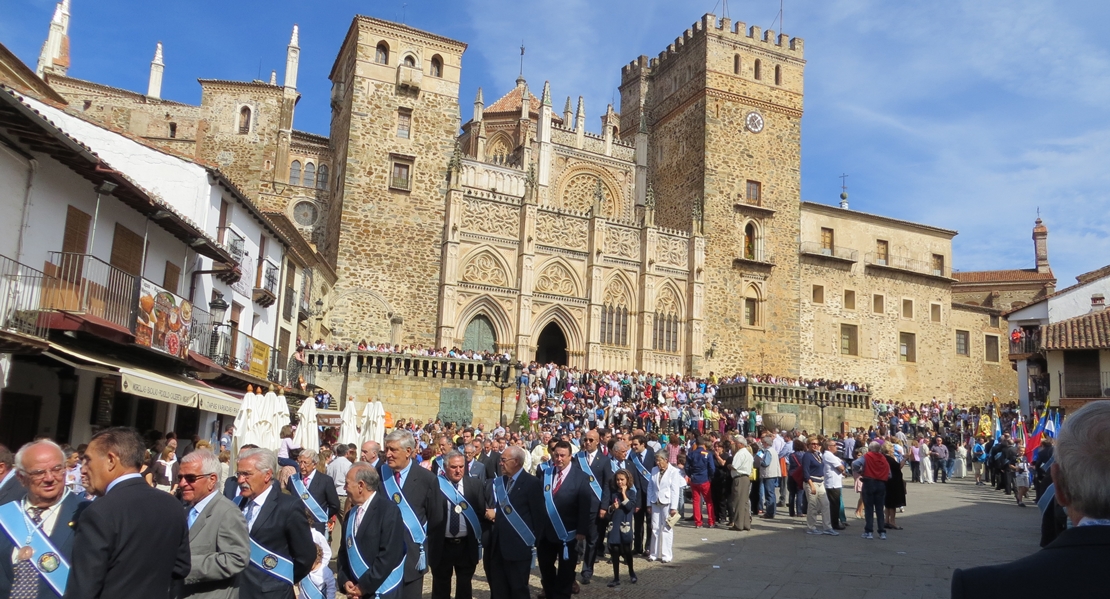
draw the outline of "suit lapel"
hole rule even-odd
[[[265,526],[267,520],[276,510],[276,506],[278,499],[274,494],[280,494],[280,489],[272,488],[270,493],[255,519],[254,524],[251,528],[251,530],[260,526]]]
[[[214,510],[214,505],[221,498],[217,497],[213,497],[205,507],[203,511],[198,515],[197,519],[189,531],[189,537],[190,541],[194,540],[206,524],[208,519],[211,517]]]
[[[377,505],[381,492],[375,492],[368,503],[364,512],[362,520],[358,525],[355,532],[355,537],[357,538],[361,536],[365,531],[369,521],[373,513],[378,507]]]
[[[71,494],[67,496],[59,510],[52,533],[49,538],[54,545],[59,549],[68,554],[68,546],[71,545],[74,533],[73,527],[77,508],[81,501],[76,495]]]

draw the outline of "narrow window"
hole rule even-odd
[[[393,162],[390,186],[397,189],[409,190],[411,182],[410,177],[411,164],[400,162]]]
[[[298,160],[294,160],[291,164],[290,169],[289,179],[289,183],[293,185],[300,185],[301,179],[301,173],[302,165]]]
[[[989,362],[999,362],[1000,358],[999,341],[999,337],[994,335],[985,335],[984,339],[985,343],[985,359]]]
[[[411,127],[412,111],[408,109],[399,109],[397,115],[397,137],[405,139],[409,139],[411,134]]]
[[[443,76],[443,62],[441,58],[437,55],[432,57],[431,63],[430,76],[439,78]]]
[[[914,304],[913,300],[909,299],[903,299],[902,304],[902,318],[912,319],[914,316]]]
[[[777,65],[775,66],[774,75],[775,85],[781,85],[781,67]]]
[[[306,187],[315,187],[316,181],[316,174],[315,165],[309,161],[304,168],[304,172],[303,185]]]
[[[746,183],[746,199],[749,204],[757,206],[761,205],[761,183],[757,181],[749,180]]]
[[[912,333],[899,333],[899,359],[903,362],[916,362],[916,335]]]
[[[1000,320],[999,315],[990,315],[989,322],[989,326],[992,328],[999,328]]]
[[[823,255],[832,255],[834,248],[834,229],[822,227],[821,230],[821,244],[822,242],[821,250]]]
[[[172,138],[176,138],[177,128],[177,124],[173,122],[169,122],[169,137]]]
[[[239,116],[239,126],[238,128],[239,134],[246,134],[250,132],[251,122],[251,109],[245,106],[241,108]]]
[[[887,265],[889,256],[889,243],[885,240],[877,240],[876,245],[876,264],[883,265]]]
[[[749,222],[744,231],[744,258],[750,260],[756,260],[756,229],[754,223]]]
[[[970,336],[968,331],[956,330],[956,355],[969,356],[969,340]]]
[[[327,165],[322,164],[319,168],[317,182],[317,187],[322,190],[326,190],[328,186],[328,181],[329,173]]]
[[[412,68],[416,66],[416,63],[414,57],[410,55],[404,57],[403,62],[404,66]]]
[[[856,325],[842,324],[840,332],[840,353],[844,355],[858,355],[858,328]]]
[[[110,264],[116,268],[134,276],[140,276],[142,272],[144,241],[142,236],[116,222],[111,251]]]
[[[91,221],[90,215],[72,206],[68,206],[67,210],[62,247],[62,252],[66,254],[82,254],[86,253]]]
[[[884,296],[876,293],[873,297],[873,312],[878,314],[884,313]]]
[[[821,285],[813,285],[812,290],[812,299],[813,303],[819,304],[824,303],[824,287]]]
[[[855,310],[856,296],[854,290],[844,290],[844,309],[851,310]]]
[[[941,322],[941,304],[931,304],[931,322]]]
[[[739,54],[734,55],[734,74],[739,75],[741,67],[741,59]]]
[[[945,260],[943,255],[937,254],[932,254],[932,271],[935,276],[944,276],[945,272]]]
[[[752,327],[757,326],[758,320],[758,303],[756,298],[745,298],[744,303],[744,314],[745,324]]]
[[[380,64],[388,64],[389,60],[389,46],[383,41],[378,44],[376,48],[375,61]]]
[[[180,278],[180,267],[169,261],[166,260],[162,287],[172,293],[177,294]]]
[[[754,63],[754,77],[757,81],[761,79],[761,60],[756,59]]]

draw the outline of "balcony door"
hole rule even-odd
[[[1099,350],[1094,350],[1064,351],[1064,396],[1070,398],[1096,398],[1102,396],[1099,367]]]

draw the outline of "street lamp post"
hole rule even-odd
[[[510,372],[519,369],[521,363],[517,362],[512,363],[510,369],[510,363],[506,361],[499,362],[501,369],[500,373],[493,375],[493,368],[495,363],[491,360],[487,359],[484,363],[491,373],[490,380],[500,391],[499,421],[498,422],[500,426],[504,426],[504,392],[515,384],[515,375],[510,379]]]
[[[821,434],[823,437],[826,433],[825,420],[825,410],[830,404],[826,396],[822,396],[814,402],[821,409]],[[815,391],[810,391],[810,397],[812,402],[815,394]]]

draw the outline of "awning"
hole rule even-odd
[[[332,410],[317,410],[317,425],[327,427],[337,427],[342,425],[342,417],[341,412]]]
[[[195,407],[215,413],[237,415],[239,411],[240,400],[191,379],[160,374],[120,360],[98,355],[94,356],[81,351],[51,343],[44,355],[77,369],[103,374],[120,376],[122,380],[121,391],[125,393],[187,407]],[[73,362],[74,357],[81,362]]]

